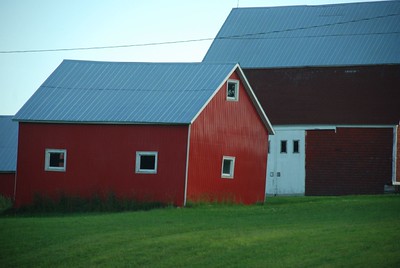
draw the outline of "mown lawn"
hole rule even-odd
[[[127,266],[132,267],[400,267],[400,195],[395,195],[381,196],[313,197],[282,197],[268,198],[265,205],[244,206],[224,205],[205,205],[192,208],[170,208],[139,212],[92,214],[20,216],[0,216],[0,267],[88,267],[98,266],[113,267]]]

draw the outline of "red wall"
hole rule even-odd
[[[10,198],[13,198],[14,196],[15,177],[15,173],[0,173],[0,195]]]
[[[268,134],[241,82],[239,96],[239,102],[226,101],[226,83],[222,87],[191,126],[188,186],[187,195],[188,200],[195,201],[200,199],[213,200],[221,200],[241,202],[248,204],[260,201],[263,202],[265,197],[266,167],[267,159]],[[234,179],[221,178],[222,159],[223,155],[236,157],[235,162]],[[235,72],[230,78],[239,79]]]
[[[16,206],[30,203],[35,193],[56,197],[62,193],[89,197],[95,194],[107,194],[113,191],[117,196],[132,197],[154,201],[172,202],[177,205],[183,205],[185,176],[188,126],[114,125],[43,124],[20,123],[17,173]],[[136,151],[158,151],[158,174],[135,174],[135,165]],[[46,148],[55,149],[67,149],[67,157],[66,172],[53,172],[44,170]]]
[[[396,153],[397,155],[396,172],[396,181],[399,185],[400,183],[400,124],[397,128],[397,149]]]
[[[358,194],[380,194],[384,192],[384,184],[391,184],[392,175],[393,128],[338,128],[337,131],[307,131],[306,142],[306,195],[335,195]]]

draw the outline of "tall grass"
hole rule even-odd
[[[78,196],[74,196],[62,194],[57,198],[51,198],[47,196],[39,194],[35,194],[32,204],[21,207],[17,209],[12,209],[8,211],[9,213],[26,214],[41,214],[74,213],[97,212],[115,212],[128,211],[147,210],[165,207],[166,204],[154,201],[139,201],[133,198],[123,198],[117,197],[114,193],[110,192],[105,197],[98,194],[94,194],[89,198],[85,198]]]

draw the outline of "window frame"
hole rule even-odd
[[[234,178],[235,162],[235,157],[231,156],[223,156],[222,160],[221,173],[221,178],[225,178],[232,179]],[[225,160],[231,161],[230,170],[230,172],[228,173],[224,173],[224,164]]]
[[[239,80],[237,80],[229,79],[228,81],[227,79],[226,90],[226,100],[229,101],[239,101]],[[235,88],[235,97],[230,97],[228,96],[229,90],[229,84],[232,83],[236,85]]]
[[[62,172],[66,172],[67,162],[67,150],[65,149],[52,149],[46,148],[45,151],[45,171],[51,171]],[[63,167],[60,167],[50,166],[50,161],[51,157],[49,156],[53,153],[57,153],[59,154],[63,153],[64,155],[64,159],[63,157],[64,163]]]
[[[137,151],[136,154],[136,158],[135,173],[140,174],[157,174],[158,166],[158,152],[156,151]],[[143,156],[155,156],[155,158],[154,169],[141,169],[140,167],[141,161],[141,157]]]

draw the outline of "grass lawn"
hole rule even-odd
[[[268,197],[265,205],[244,206],[226,205],[204,205],[192,208],[169,208],[140,212],[30,216],[0,216],[0,267],[43,267],[65,266],[91,267],[95,266],[166,267],[400,267],[400,195],[395,195],[379,196],[313,197]]]

